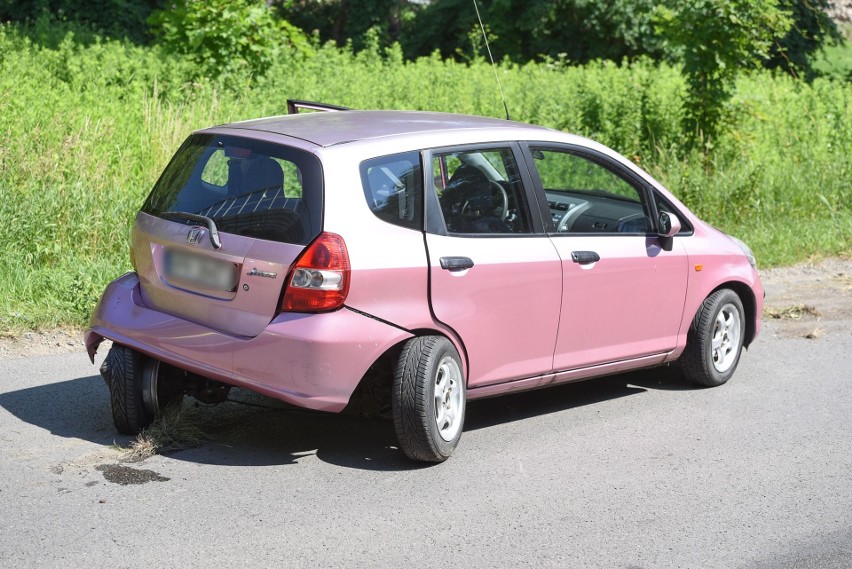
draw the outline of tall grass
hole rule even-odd
[[[106,282],[128,269],[128,224],[169,158],[188,132],[207,125],[285,112],[286,98],[314,99],[359,108],[407,108],[502,116],[502,107],[490,67],[483,62],[464,64],[432,57],[406,63],[398,50],[353,54],[333,48],[319,48],[313,57],[294,56],[273,66],[264,77],[226,85],[201,77],[191,63],[150,48],[96,38],[78,42],[73,35],[34,41],[12,26],[0,26],[0,303],[0,330],[83,323]],[[852,85],[818,80],[811,85],[766,74],[741,79],[730,110],[730,126],[709,153],[684,152],[680,131],[684,84],[676,69],[640,62],[628,65],[595,63],[582,67],[540,64],[498,66],[514,118],[589,136],[615,148],[649,170],[706,220],[752,244],[762,265],[789,263],[815,255],[834,254],[852,249],[850,204],[852,137]]]

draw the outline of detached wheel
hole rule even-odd
[[[681,359],[682,370],[687,379],[697,384],[707,386],[719,386],[728,381],[736,369],[743,346],[745,326],[744,310],[739,296],[730,289],[720,289],[706,299],[696,315],[688,332],[687,345]]]
[[[428,336],[411,339],[407,342],[399,358],[394,380],[392,396],[392,411],[395,428],[400,447],[407,456],[415,460],[427,462],[442,462],[450,456],[458,444],[463,428],[465,408],[465,382],[458,352],[450,341],[440,336]]]
[[[179,404],[182,399],[181,393],[168,390],[160,380],[160,362],[119,344],[113,344],[100,370],[109,388],[113,419],[117,430],[122,434],[135,435],[151,424],[156,415],[168,405]]]

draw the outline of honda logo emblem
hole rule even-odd
[[[189,231],[187,235],[186,242],[190,244],[197,244],[200,242],[202,230],[198,227],[194,227]]]

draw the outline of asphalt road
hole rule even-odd
[[[129,442],[113,432],[105,385],[83,353],[0,361],[0,567],[389,567],[844,568],[852,567],[852,331],[845,325],[811,339],[784,333],[782,322],[769,322],[730,383],[715,389],[688,389],[666,370],[617,376],[470,404],[465,431],[456,454],[445,464],[423,468],[406,460],[396,447],[391,423],[231,403],[194,410],[192,419],[209,437],[201,446],[126,465],[113,445]],[[268,400],[242,396],[253,404],[274,405]]]

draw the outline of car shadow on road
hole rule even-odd
[[[234,389],[229,401],[216,406],[199,405],[192,400],[185,402],[187,421],[191,421],[203,435],[203,442],[197,447],[166,452],[171,459],[221,466],[245,466],[296,465],[303,457],[313,455],[328,463],[348,468],[389,471],[418,469],[424,466],[407,459],[398,448],[392,421],[298,410],[271,399],[247,391]],[[81,439],[100,445],[128,445],[134,438],[120,435],[113,429],[108,392],[100,376],[88,376],[76,379],[0,394],[0,405],[20,420],[47,430],[60,437]],[[533,417],[568,411],[575,408],[657,389],[679,389],[680,385],[671,374],[661,369],[607,377],[540,390],[469,402],[465,431],[479,430]]]
[[[541,389],[468,402],[465,430],[470,431],[544,415],[565,411],[575,408],[646,392],[645,388],[635,386],[627,374],[613,376],[608,376],[592,380],[569,383]]]
[[[680,376],[674,367],[660,367],[650,369],[624,373],[581,381],[525,392],[469,402],[465,424],[465,430],[472,430],[561,411],[650,391],[662,390],[671,391],[691,390],[696,389]]]

